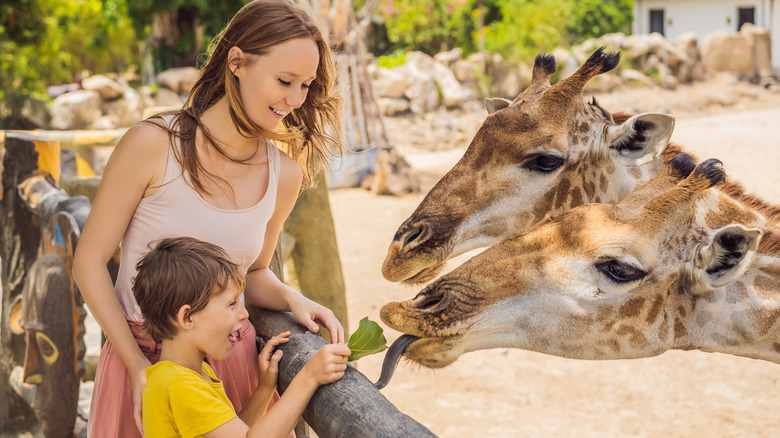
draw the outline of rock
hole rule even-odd
[[[113,128],[131,126],[138,122],[142,118],[143,105],[141,95],[136,91],[131,88],[126,87],[122,98],[112,101],[104,102],[103,106],[104,114],[115,117],[117,125]]]
[[[91,90],[78,90],[61,95],[55,99],[51,106],[50,113],[52,118],[51,123],[52,128],[62,130],[82,129],[86,128],[100,118],[102,114],[101,109],[101,99],[98,92]]]
[[[154,104],[153,106],[172,106],[180,108],[182,107],[184,102],[179,96],[179,95],[168,89],[164,88],[160,88],[153,94]]]
[[[738,34],[734,35],[721,31],[708,35],[704,40],[701,51],[702,62],[706,70],[711,72],[724,71],[744,76],[750,80],[756,82],[762,77],[774,76],[770,61],[769,33],[765,29],[745,23]]]
[[[82,81],[82,88],[86,90],[93,90],[98,92],[103,99],[110,100],[116,99],[123,96],[126,90],[120,84],[106,76],[98,74],[99,75],[94,75],[87,78]]]
[[[182,67],[180,68],[172,68],[159,73],[157,76],[157,81],[161,86],[165,87],[178,94],[189,94],[196,81],[200,78],[200,71],[193,67]]]
[[[120,126],[120,122],[119,118],[115,115],[103,115],[94,122],[88,126],[88,129],[93,130],[104,130],[115,129]]]
[[[653,81],[649,77],[642,73],[636,70],[630,69],[625,69],[620,72],[620,77],[630,85],[633,86],[643,86],[654,87],[655,85]]]
[[[470,84],[476,81],[478,68],[475,64],[467,60],[457,60],[452,67],[453,72],[458,80],[465,85]],[[473,89],[475,87],[470,87]]]
[[[382,114],[386,116],[394,116],[411,110],[410,101],[404,98],[391,98],[381,97],[377,99],[377,103]]]
[[[35,129],[44,129],[48,127],[50,119],[48,106],[44,101],[28,95],[25,100],[21,109],[21,117]]]
[[[461,48],[455,48],[448,51],[437,53],[439,54],[434,55],[434,60],[451,69],[453,68],[454,64],[462,58],[462,53],[463,53]]]
[[[379,67],[374,71],[372,85],[377,97],[384,98],[398,99],[403,97],[408,86],[405,75],[401,72],[403,70],[389,69]]]
[[[430,112],[440,107],[441,101],[432,72],[433,59],[429,56],[421,52],[411,52],[407,54],[407,62],[401,66],[394,68],[393,70],[402,74],[407,85],[404,95],[410,100],[410,107],[413,112],[420,113]]]

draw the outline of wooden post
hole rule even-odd
[[[436,437],[433,433],[407,415],[403,414],[382,395],[367,378],[350,364],[344,377],[336,382],[320,387],[315,393],[302,416],[320,438],[343,437],[370,437],[379,438],[402,437]],[[292,380],[317,350],[327,343],[319,334],[313,334],[297,323],[290,313],[268,311],[253,307],[250,311],[250,317],[260,337],[267,339],[282,331],[291,331],[290,341],[280,347],[285,353],[279,365],[279,391],[283,394]]]

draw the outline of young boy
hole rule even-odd
[[[145,436],[160,437],[287,437],[318,386],[336,381],[343,376],[346,368],[344,360],[351,352],[345,344],[328,344],[316,353],[293,380],[274,408],[265,415],[271,397],[276,387],[281,350],[272,354],[274,347],[288,341],[289,331],[273,337],[258,356],[260,372],[259,385],[238,416],[226,395],[222,384],[204,359],[205,355],[218,360],[225,360],[235,340],[234,334],[249,315],[239,298],[245,284],[243,272],[224,250],[215,245],[187,237],[163,239],[138,262],[133,291],[144,318],[144,328],[155,341],[162,342],[160,361],[146,369],[147,381],[143,395],[143,423]]]

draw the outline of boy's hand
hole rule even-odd
[[[306,374],[310,378],[318,385],[322,385],[334,382],[340,379],[344,374],[347,366],[346,359],[352,352],[346,344],[327,344],[314,354],[301,372]]]
[[[284,353],[280,350],[273,352],[274,348],[279,345],[289,341],[288,337],[290,332],[286,331],[270,339],[258,356],[259,372],[259,385],[275,389],[277,385],[278,377],[278,365]]]

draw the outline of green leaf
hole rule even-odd
[[[351,354],[348,358],[348,361],[354,361],[366,356],[384,351],[387,347],[387,342],[382,329],[376,322],[370,320],[365,316],[360,322],[357,330],[351,335],[347,346],[352,350]]]

